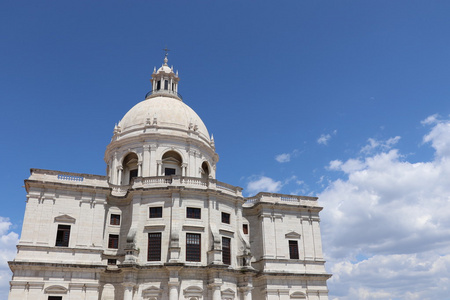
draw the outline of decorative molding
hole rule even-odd
[[[58,216],[54,218],[54,221],[60,223],[71,223],[75,224],[76,220],[76,219],[66,214],[65,214]]]
[[[65,287],[58,285],[53,285],[46,288],[45,287],[44,293],[47,294],[66,294],[68,291],[69,290]]]
[[[290,232],[286,234],[285,233],[285,238],[296,239],[300,239],[301,237],[302,236],[298,233],[294,231],[292,231]]]
[[[201,231],[203,232],[205,228],[205,226],[201,225],[188,224],[184,224],[183,226],[183,230],[190,231]]]
[[[201,299],[203,295],[203,290],[201,287],[195,286],[189,286],[189,287],[183,290],[183,294],[186,299],[188,299],[191,297],[198,297],[198,299]]]
[[[221,291],[221,295],[223,300],[231,300],[235,299],[235,292],[231,289],[229,288],[223,291]]]
[[[156,297],[154,298],[158,299],[162,293],[163,290],[155,286],[150,286],[152,287],[147,288],[142,291],[142,297],[147,298]]]
[[[306,294],[302,292],[298,291],[295,291],[297,292],[292,292],[294,293],[290,294],[290,299],[306,299]]]
[[[144,226],[145,230],[150,231],[157,231],[164,230],[164,229],[166,225],[164,224],[154,224],[150,225],[146,225]]]

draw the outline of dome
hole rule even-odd
[[[208,143],[210,143],[210,139],[208,131],[205,125],[198,115],[192,109],[179,99],[165,96],[155,96],[147,99],[137,104],[127,112],[119,123],[119,125],[122,135],[127,135],[128,132],[132,132],[136,130],[141,130],[147,125],[156,125],[162,129],[168,129],[172,131],[171,134],[178,135],[183,135],[190,130],[198,133],[201,139],[205,140]]]
[[[162,72],[167,73],[171,73],[173,72],[171,68],[169,67],[167,66],[169,65],[164,65],[162,66],[158,69],[156,73],[160,73]]]

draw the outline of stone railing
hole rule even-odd
[[[39,169],[31,169],[31,174],[28,180],[34,180],[39,181],[60,183],[74,185],[72,184],[108,188],[107,177],[99,175],[87,174],[67,172],[63,172],[51,170]]]
[[[246,207],[250,207],[258,203],[270,203],[277,204],[275,203],[292,205],[309,206],[318,206],[317,197],[303,196],[291,195],[281,194],[277,194],[261,192],[256,195],[252,197],[245,198],[246,201],[245,204]]]
[[[181,186],[188,188],[201,189],[210,189],[219,191],[230,195],[237,196],[242,196],[242,188],[234,186],[218,181],[214,179],[207,179],[194,177],[174,176],[154,176],[156,177],[135,178],[131,187],[132,189],[141,188],[152,188],[172,186],[178,187]]]

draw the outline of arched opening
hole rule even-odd
[[[201,170],[201,177],[204,179],[208,179],[210,174],[210,169],[207,162],[206,161],[202,163]]]
[[[162,160],[162,174],[166,176],[175,175],[181,175],[181,171],[182,159],[181,155],[174,151],[168,151],[163,155]]]
[[[131,183],[133,179],[133,178],[138,177],[138,156],[134,153],[128,153],[130,154],[126,155],[123,161],[122,168],[123,166],[123,171],[122,184],[126,185]]]

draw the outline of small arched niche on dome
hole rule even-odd
[[[131,183],[133,179],[134,178],[138,177],[138,157],[135,153],[131,152],[133,153],[129,153],[124,157],[122,165],[123,171],[122,184],[127,185]]]
[[[174,151],[167,151],[162,157],[162,175],[164,176],[177,175],[182,175],[182,165],[183,161],[181,155],[178,153]]]
[[[202,179],[208,179],[210,175],[210,168],[207,162],[206,161],[202,163],[201,168],[201,175]]]

